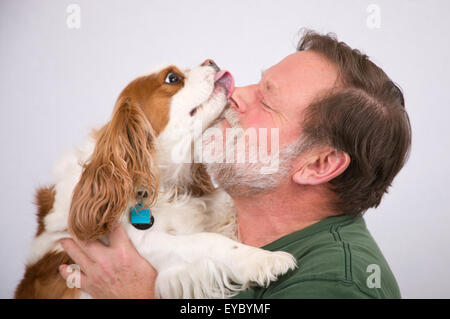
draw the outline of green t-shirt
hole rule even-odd
[[[325,219],[308,227],[285,236],[261,248],[272,251],[287,251],[297,258],[298,268],[282,276],[266,288],[258,287],[252,287],[238,294],[234,298],[371,298],[401,298],[398,286],[389,266],[376,243],[368,230],[363,217],[336,216]]]

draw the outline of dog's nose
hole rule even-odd
[[[214,68],[217,72],[221,70],[220,69],[215,62],[211,59],[207,59],[200,65],[203,66],[210,66]]]

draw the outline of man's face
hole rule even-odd
[[[286,57],[282,61],[263,72],[261,79],[257,84],[236,88],[231,97],[231,107],[238,111],[240,126],[245,130],[249,128],[279,128],[280,148],[299,138],[300,126],[304,110],[321,91],[329,89],[335,85],[337,78],[337,69],[323,57],[311,51],[304,51],[295,53]],[[224,119],[223,128],[231,127],[229,123]]]
[[[278,145],[280,150],[279,165],[278,172],[264,176],[260,173],[261,165],[232,163],[211,164],[207,166],[210,173],[219,185],[230,191],[234,190],[240,193],[245,193],[244,189],[254,189],[250,192],[259,192],[276,187],[281,183],[287,181],[292,163],[297,156],[292,153],[298,146],[302,131],[301,124],[304,110],[320,93],[332,88],[337,82],[337,69],[322,56],[311,51],[304,51],[295,53],[286,57],[282,61],[263,72],[261,79],[257,84],[236,88],[231,97],[231,109],[226,112],[224,120],[218,125],[223,131],[223,136],[226,137],[225,129],[239,127],[244,130],[253,129],[259,136],[259,129],[279,129]],[[267,141],[268,151],[271,152],[271,140]],[[258,135],[257,142],[262,143]],[[225,141],[226,145],[231,141]]]

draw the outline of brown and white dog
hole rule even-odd
[[[178,149],[191,150],[179,144],[186,143],[186,136],[192,136],[191,144],[200,138],[194,129],[194,123],[201,123],[202,128],[206,128],[219,118],[225,109],[234,86],[233,78],[228,71],[220,71],[213,61],[207,60],[200,66],[190,69],[181,70],[175,66],[169,66],[134,80],[119,95],[110,122],[91,134],[86,143],[65,155],[56,166],[53,186],[37,190],[36,200],[38,208],[38,229],[27,264],[24,277],[16,289],[15,298],[82,298],[90,296],[78,289],[69,288],[58,272],[59,264],[73,264],[57,240],[69,236],[69,231],[82,240],[102,240],[111,230],[114,223],[120,220],[139,253],[151,263],[158,272],[155,290],[159,298],[205,298],[228,297],[252,284],[265,285],[280,275],[295,267],[295,258],[284,252],[271,252],[245,245],[237,241],[235,212],[231,198],[222,190],[214,187],[203,165],[189,160],[190,152],[186,151],[184,160],[173,161],[173,150]],[[130,223],[130,209],[139,200],[151,209],[154,219],[153,227],[140,231]]]

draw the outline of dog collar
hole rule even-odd
[[[149,229],[153,225],[154,221],[154,218],[149,207],[145,207],[140,203],[135,206],[130,208],[130,222],[136,229],[143,230]]]

